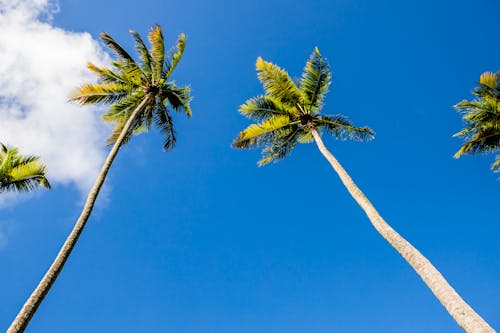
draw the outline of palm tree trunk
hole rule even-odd
[[[60,273],[64,265],[72,251],[89,218],[98,195],[113,161],[117,154],[124,139],[126,134],[134,121],[141,112],[143,112],[147,104],[155,97],[148,94],[130,116],[118,138],[109,153],[95,182],[89,193],[81,214],[76,223],[73,229],[67,238],[52,264],[36,288],[25,303],[6,333],[15,333],[24,332],[29,322]]]
[[[464,330],[469,333],[493,333],[496,331],[466,303],[460,296],[449,284],[439,271],[421,253],[399,234],[383,219],[375,208],[353,181],[342,166],[328,150],[325,146],[318,132],[313,128],[311,132],[320,151],[329,162],[351,195],[364,211],[374,227],[396,250],[413,268],[426,284],[449,313]]]

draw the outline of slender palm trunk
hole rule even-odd
[[[29,322],[60,273],[64,265],[72,251],[89,218],[98,195],[111,165],[118,152],[127,132],[138,115],[143,112],[146,106],[154,97],[151,95],[146,95],[144,99],[141,103],[134,111],[126,123],[121,133],[109,153],[95,182],[88,195],[87,199],[80,216],[77,221],[73,229],[67,238],[52,264],[36,288],[25,303],[6,333],[13,333],[24,332]]]
[[[450,285],[438,270],[421,253],[399,234],[383,219],[375,208],[363,193],[357,186],[341,165],[327,149],[317,131],[312,128],[312,134],[320,151],[329,162],[351,195],[364,211],[374,227],[396,250],[414,269],[457,323],[461,327],[468,333],[495,333],[494,329],[470,307]]]

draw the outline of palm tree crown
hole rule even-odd
[[[476,97],[473,101],[464,100],[454,106],[463,116],[465,124],[465,128],[453,136],[463,137],[465,141],[454,156],[457,158],[464,154],[488,153],[493,152],[500,151],[500,73],[485,72],[480,77],[479,86],[472,91]],[[500,173],[500,153],[496,158],[496,162],[492,164],[492,169]]]
[[[265,94],[250,99],[239,108],[240,113],[257,123],[251,125],[241,132],[233,143],[234,148],[250,148],[263,147],[263,157],[258,164],[263,165],[276,160],[282,159],[293,149],[297,142],[306,143],[314,141],[311,130],[316,130],[328,133],[336,138],[344,139],[349,138],[359,140],[373,139],[374,133],[369,127],[355,127],[344,115],[321,115],[320,112],[323,106],[323,101],[331,82],[331,71],[327,59],[321,56],[319,49],[315,48],[306,64],[301,78],[297,80],[292,80],[286,71],[274,64],[265,61],[259,57],[256,64],[259,79],[263,85]]]
[[[39,161],[39,157],[30,155],[20,155],[17,148],[12,148],[0,143],[0,192],[9,191],[31,191],[35,189],[40,185],[50,189],[50,184],[46,177],[46,166]]]
[[[175,47],[166,52],[161,26],[157,25],[149,30],[148,39],[151,46],[149,50],[138,33],[132,30],[130,31],[135,41],[135,46],[140,58],[138,63],[110,36],[104,32],[100,36],[106,46],[112,50],[118,59],[112,63],[112,68],[100,68],[89,62],[87,67],[99,77],[101,83],[84,83],[70,98],[83,105],[88,104],[110,104],[108,111],[102,116],[105,121],[115,124],[113,132],[108,139],[108,144],[114,144],[132,113],[141,103],[145,101],[144,109],[132,123],[126,135],[123,144],[129,141],[131,134],[138,134],[149,130],[153,122],[165,136],[164,146],[165,151],[171,149],[175,146],[176,139],[169,108],[175,111],[184,111],[188,117],[192,114],[189,104],[191,99],[189,86],[180,87],[168,79],[182,57],[185,47],[185,35],[180,33]]]

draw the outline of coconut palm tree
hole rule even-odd
[[[35,190],[39,185],[50,189],[50,184],[46,177],[46,166],[39,161],[39,157],[30,155],[20,155],[17,148],[13,148],[0,143],[0,192],[13,191],[25,192]]]
[[[324,145],[321,134],[328,134],[340,139],[350,138],[360,140],[373,138],[373,131],[366,127],[355,127],[343,115],[320,115],[323,105],[323,101],[330,85],[331,75],[329,64],[316,47],[307,63],[301,78],[295,81],[291,79],[286,71],[271,63],[265,61],[259,57],[256,64],[259,79],[263,85],[265,94],[250,99],[240,107],[240,113],[256,122],[240,132],[233,143],[234,147],[245,149],[263,147],[263,158],[259,161],[259,165],[282,159],[288,155],[298,142],[303,143],[315,141],[319,150],[331,165],[353,198],[365,212],[374,227],[414,269],[461,327],[468,332],[495,332],[457,293],[434,266],[414,247],[400,235],[386,222],[337,160]]]
[[[98,76],[100,83],[85,83],[72,95],[71,100],[83,105],[92,104],[109,104],[109,109],[103,116],[103,120],[116,125],[108,141],[112,147],[93,186],[90,191],[80,216],[53,263],[39,284],[24,305],[7,332],[23,332],[31,318],[61,271],[76,243],[90,215],[98,194],[110,167],[121,146],[128,142],[132,135],[147,131],[154,124],[165,136],[163,147],[165,151],[175,147],[176,139],[170,110],[186,113],[187,117],[191,116],[190,101],[190,88],[177,86],[174,81],[169,80],[172,73],[182,57],[185,47],[185,34],[180,34],[175,47],[165,54],[164,41],[160,26],[156,25],[149,32],[148,37],[150,45],[149,50],[137,32],[131,30],[140,59],[137,63],[112,37],[105,33],[100,35],[106,46],[112,50],[116,57],[111,68],[100,68],[89,62],[88,68]]]
[[[464,100],[454,106],[462,115],[465,123],[465,128],[453,136],[463,137],[465,141],[453,157],[457,158],[465,154],[492,153],[500,151],[500,73],[485,72],[480,76],[479,83],[479,87],[475,88],[472,93],[477,97],[473,101]],[[491,167],[495,172],[500,172],[500,153]]]

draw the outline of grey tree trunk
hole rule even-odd
[[[413,268],[449,313],[464,330],[469,333],[494,333],[495,331],[489,324],[472,309],[450,285],[438,270],[432,265],[430,261],[398,233],[383,219],[375,208],[363,193],[357,186],[341,165],[325,146],[318,132],[313,128],[311,132],[320,151],[329,162],[351,195],[364,211],[374,227],[396,250]]]
[[[29,322],[47,294],[60,273],[73,249],[89,218],[98,195],[113,161],[117,154],[124,139],[126,134],[134,121],[141,112],[143,112],[147,104],[151,102],[153,96],[149,94],[145,96],[144,100],[137,107],[127,121],[122,131],[109,153],[95,182],[89,193],[81,214],[71,232],[48,270],[36,288],[25,303],[7,331],[7,333],[15,333],[24,332]]]

